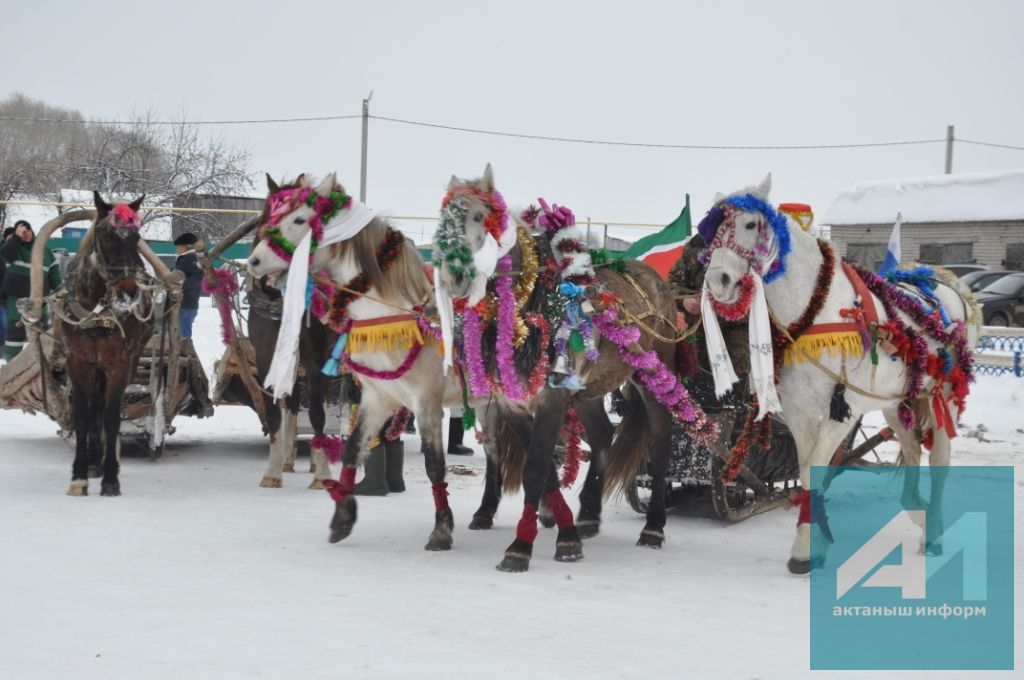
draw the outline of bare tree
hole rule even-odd
[[[153,111],[131,114],[128,124],[114,125],[84,121],[80,112],[61,109],[17,95],[0,104],[0,198],[8,198],[17,193],[53,199],[62,188],[98,189],[111,196],[148,194],[146,221],[165,216],[171,206],[192,203],[198,195],[235,196],[253,189],[248,170],[250,152],[217,136],[202,135],[199,127],[186,121],[184,114],[173,125],[159,124]],[[207,238],[219,236],[223,230],[209,214],[189,213],[179,218]],[[66,123],[40,122],[45,118],[77,121]],[[11,121],[3,117],[30,119]]]

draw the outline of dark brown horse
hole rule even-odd
[[[120,496],[119,471],[119,436],[123,395],[136,370],[139,358],[154,330],[152,293],[159,285],[147,273],[139,252],[140,224],[137,212],[143,198],[128,204],[110,205],[94,191],[94,200],[97,214],[90,233],[70,266],[65,284],[67,291],[62,310],[56,314],[55,333],[66,356],[66,370],[71,383],[71,395],[76,451],[68,495],[86,496],[90,468],[102,469],[101,496]]]

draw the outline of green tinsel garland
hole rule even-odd
[[[463,229],[468,213],[468,209],[464,201],[456,199],[451,201],[442,213],[435,237],[435,248],[432,259],[435,267],[447,266],[450,273],[455,277],[464,276],[472,279],[477,275],[471,251],[465,241]]]

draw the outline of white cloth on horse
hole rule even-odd
[[[482,247],[473,253],[474,268],[476,273],[470,285],[468,295],[468,306],[475,306],[486,294],[487,282],[497,267],[498,260],[509,252],[517,242],[516,228],[509,227],[501,235],[500,240],[485,237]],[[454,342],[454,306],[449,291],[441,285],[440,274],[441,266],[434,268],[434,279],[435,299],[438,309],[443,341],[443,371],[446,376],[448,368],[452,366],[452,349]]]
[[[748,340],[750,355],[750,380],[758,399],[759,411],[755,419],[760,421],[768,412],[781,413],[782,409],[774,382],[774,359],[767,304],[761,277],[751,271],[754,282],[753,298],[748,313]],[[732,389],[733,384],[739,379],[734,370],[711,299],[711,295],[705,279],[701,299],[701,311],[705,334],[705,340],[713,375],[716,396],[720,398]]]
[[[283,293],[283,312],[273,358],[263,386],[272,391],[275,399],[287,397],[291,392],[296,376],[302,318],[305,311],[312,231],[305,234],[295,248],[287,274],[286,287]],[[370,223],[375,214],[373,209],[353,199],[349,208],[341,211],[329,222],[324,225],[324,235],[317,247],[321,248],[352,238]]]

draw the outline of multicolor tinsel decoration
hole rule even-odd
[[[436,247],[432,258],[434,267],[447,267],[448,271],[455,277],[463,277],[471,279],[476,276],[476,270],[472,254],[466,242],[463,230],[468,214],[468,207],[463,200],[450,200],[443,206],[435,236]]]
[[[405,430],[412,413],[409,409],[404,407],[395,411],[384,434],[385,441],[390,442],[398,441]]]
[[[230,302],[238,292],[238,280],[235,274],[225,267],[214,270],[214,282],[212,283],[204,277],[202,284],[203,292],[213,297],[216,301],[221,321],[222,341],[225,346],[230,346],[234,339],[234,325],[231,314],[232,310]]]
[[[778,212],[767,202],[752,193],[727,197],[713,206],[698,225],[698,231],[707,246],[701,253],[700,260],[706,266],[711,252],[718,247],[727,246],[746,260],[762,274],[764,283],[769,283],[786,272],[786,260],[792,249],[791,238],[785,215]],[[760,212],[764,217],[769,230],[762,224],[759,229],[759,238],[756,248],[752,251],[741,247],[734,243],[736,227],[735,218],[737,212]],[[724,243],[725,239],[734,240],[731,244]]]
[[[311,234],[310,259],[311,263],[319,243],[323,238],[324,224],[328,222],[342,210],[350,207],[352,199],[339,187],[334,188],[328,197],[320,196],[313,187],[302,186],[276,191],[268,200],[268,222],[260,228],[260,239],[265,240],[273,252],[287,262],[291,261],[296,245],[285,237],[278,226],[283,218],[304,204],[313,209],[314,215],[308,221]]]

